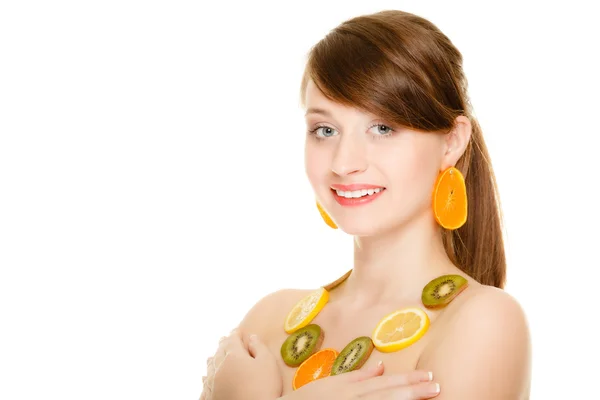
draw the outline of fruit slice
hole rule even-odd
[[[459,275],[443,275],[429,282],[424,288],[422,292],[422,302],[425,307],[432,309],[440,308],[444,307],[448,304],[461,292],[468,287],[468,280]]]
[[[429,317],[421,308],[412,307],[395,311],[389,314],[381,320],[375,329],[372,336],[375,347],[382,352],[394,352],[406,348],[420,339],[428,330],[430,323]]]
[[[319,289],[306,296],[295,305],[288,315],[285,321],[284,328],[287,333],[290,334],[301,328],[302,328],[309,324],[323,308],[329,300],[329,292],[323,288],[319,288]]]
[[[333,364],[331,375],[337,375],[359,369],[363,366],[371,354],[374,348],[374,345],[370,337],[364,336],[355,339],[346,346],[340,353]]]
[[[301,364],[296,371],[292,383],[293,389],[295,390],[315,380],[330,376],[332,367],[335,360],[339,353],[334,349],[323,349],[314,354]]]
[[[457,229],[466,223],[467,216],[467,193],[464,178],[460,171],[454,167],[450,167],[441,173],[438,177],[434,186],[433,199],[433,208],[436,221],[444,228],[452,230]]]
[[[352,269],[347,272],[344,275],[333,282],[329,283],[329,284],[324,286],[324,289],[330,292],[332,290],[342,284],[351,274],[353,270]]]
[[[289,336],[284,342],[280,350],[282,358],[287,365],[293,367],[297,367],[308,358],[321,348],[321,346],[324,339],[324,332],[317,324],[311,324],[298,330]]]
[[[322,218],[328,226],[329,226],[334,229],[338,229],[337,225],[335,223],[327,213],[318,202],[316,204],[320,214]]]

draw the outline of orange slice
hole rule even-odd
[[[436,221],[444,228],[452,230],[460,228],[466,222],[467,216],[467,193],[464,178],[460,171],[454,167],[450,167],[441,173],[438,177],[434,186],[433,201],[433,208]]]
[[[331,218],[322,207],[318,202],[316,204],[321,216],[327,225],[334,229],[338,229],[337,225],[335,224]]]
[[[389,314],[381,320],[373,332],[372,339],[375,346],[379,351],[387,353],[397,351],[406,348],[420,339],[428,330],[430,323],[429,318],[425,311],[419,308],[413,307],[399,310]]]
[[[301,328],[302,328],[309,324],[323,308],[329,300],[329,292],[322,287],[306,296],[295,305],[288,315],[285,321],[284,328],[287,333],[290,334]]]
[[[314,354],[302,363],[296,370],[292,383],[293,389],[295,390],[313,381],[329,376],[335,360],[339,354],[335,349],[328,348],[321,350]]]

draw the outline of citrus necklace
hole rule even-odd
[[[292,384],[294,390],[312,381],[326,377],[360,369],[369,358],[374,349],[386,353],[399,351],[413,344],[423,337],[431,325],[428,315],[421,307],[407,307],[388,314],[379,321],[371,336],[362,336],[352,340],[341,352],[331,348],[321,349],[324,338],[324,331],[319,325],[311,323],[329,301],[329,295],[332,290],[343,283],[351,274],[351,270],[337,280],[314,291],[299,301],[287,315],[283,328],[289,335],[281,347],[281,355],[285,363],[291,367],[297,367]],[[423,289],[421,299],[424,307],[430,309],[443,308],[468,286],[468,281],[460,275],[444,275],[430,281]]]

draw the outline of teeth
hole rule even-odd
[[[383,189],[381,188],[376,188],[374,189],[365,189],[353,191],[346,191],[336,190],[337,195],[341,197],[350,198],[358,198],[369,195],[374,195],[372,194],[378,193]]]

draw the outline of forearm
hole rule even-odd
[[[283,396],[282,393],[276,394],[271,391],[271,395],[266,387],[260,383],[250,384],[244,384],[241,382],[221,382],[208,389],[206,384],[200,397],[200,400],[289,400],[289,396]],[[224,385],[227,387],[222,387],[219,385]]]

